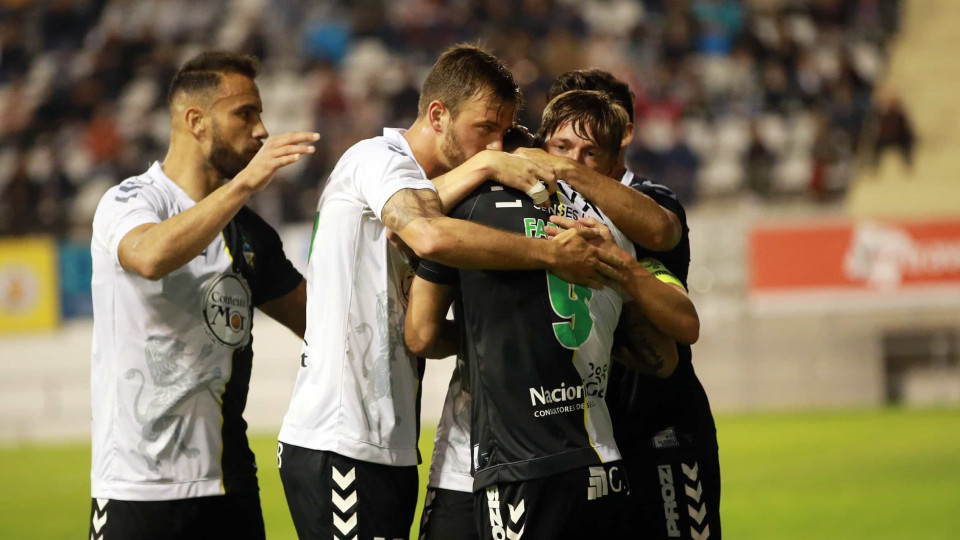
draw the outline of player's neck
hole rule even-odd
[[[425,119],[418,119],[403,135],[410,146],[415,159],[430,179],[449,172],[440,161],[437,146],[437,135]]]
[[[195,145],[190,145],[179,143],[174,139],[161,165],[163,172],[187,194],[193,201],[198,202],[207,196],[223,184],[223,179],[217,171],[207,163],[203,156],[200,148]]]
[[[615,180],[620,181],[623,177],[627,170],[625,164],[623,160],[620,160],[616,163],[615,163],[609,175]]]

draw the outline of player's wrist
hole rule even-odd
[[[232,195],[239,196],[245,198],[250,197],[255,191],[249,179],[249,175],[244,171],[242,171],[234,177],[232,181],[228,182],[225,186]]]

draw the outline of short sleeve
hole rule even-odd
[[[357,167],[355,180],[357,189],[361,197],[382,221],[382,209],[392,196],[403,189],[426,189],[437,191],[432,182],[424,176],[420,168],[412,156],[407,154],[403,149],[388,142],[386,146],[380,147],[371,152],[369,159],[365,159],[363,153],[359,153],[355,159],[364,159]]]
[[[161,223],[168,213],[167,206],[157,190],[149,184],[138,181],[127,181],[110,189],[101,200],[94,219],[94,234],[98,236],[115,261],[119,264],[118,247],[122,239],[133,229],[141,225]]]
[[[429,282],[441,285],[456,285],[459,281],[459,270],[433,261],[426,260],[422,260],[419,265],[417,271],[417,276]]]

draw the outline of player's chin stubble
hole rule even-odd
[[[254,155],[247,157],[233,150],[222,138],[218,130],[214,130],[212,143],[211,154],[209,160],[211,166],[225,179],[232,179],[244,169],[249,163]]]
[[[451,128],[446,131],[441,143],[441,151],[444,157],[451,169],[458,167],[466,161],[465,153],[454,130]]]

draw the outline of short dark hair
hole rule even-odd
[[[595,68],[589,69],[571,70],[556,77],[548,90],[547,99],[548,103],[561,94],[573,90],[591,90],[603,92],[609,96],[626,110],[630,122],[634,122],[634,94],[626,83],[616,78],[610,72]]]
[[[177,94],[209,91],[218,87],[224,74],[236,73],[254,80],[259,72],[259,60],[254,56],[224,51],[206,51],[187,61],[177,72],[174,76],[167,95],[168,104],[172,103]]]
[[[498,58],[476,46],[465,44],[459,44],[450,48],[442,54],[432,68],[422,86],[418,104],[418,117],[426,116],[428,105],[435,100],[442,102],[455,118],[462,104],[482,92],[489,92],[493,98],[501,100],[502,104],[515,104],[518,111],[522,106],[523,100],[522,93],[512,74]]]
[[[576,135],[584,139],[591,140],[602,150],[608,152],[611,158],[615,158],[619,152],[628,121],[628,115],[624,108],[607,94],[599,91],[575,90],[560,94],[547,104],[543,112],[542,122],[536,138],[538,145],[542,146],[564,123],[570,122]]]

